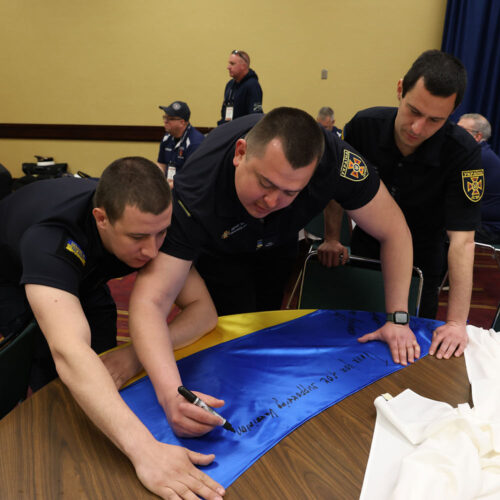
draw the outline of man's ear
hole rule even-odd
[[[401,101],[402,97],[403,85],[403,80],[402,78],[398,80],[397,87],[397,97],[398,101]]]
[[[103,208],[99,207],[95,207],[92,211],[92,213],[96,221],[97,226],[102,229],[105,228],[109,221],[106,212]]]
[[[238,167],[246,156],[247,147],[247,143],[245,139],[238,139],[236,143],[235,149],[235,153],[233,159],[233,166]]]

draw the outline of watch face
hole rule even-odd
[[[408,313],[404,312],[398,312],[398,311],[394,313],[394,319],[396,324],[406,324],[408,321]]]

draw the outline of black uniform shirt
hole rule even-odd
[[[22,188],[0,202],[0,282],[14,284],[40,284],[63,290],[80,297],[113,278],[125,275],[135,271],[104,249],[92,213],[92,200],[96,187],[96,180],[67,178],[38,181]]]
[[[174,202],[172,223],[161,251],[185,260],[194,260],[202,252],[214,255],[224,255],[252,253],[259,249],[285,244],[296,237],[298,231],[327,205],[331,198],[335,199],[346,209],[360,208],[369,202],[378,191],[379,179],[377,175],[353,149],[332,134],[325,133],[326,148],[323,156],[310,182],[289,206],[270,214],[261,220],[250,216],[237,197],[234,181],[235,169],[233,162],[236,140],[242,138],[264,115],[249,115],[225,124],[212,131],[176,177],[174,188]]]
[[[480,220],[479,201],[484,190],[484,176],[481,164],[480,149],[472,137],[462,128],[449,121],[431,137],[422,143],[415,152],[405,157],[397,148],[394,137],[394,124],[397,108],[376,107],[361,111],[344,127],[344,139],[364,155],[377,169],[381,178],[401,208],[405,216],[414,240],[424,240],[443,233],[445,229],[455,231],[467,231],[474,230]]]

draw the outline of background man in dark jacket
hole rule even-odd
[[[218,125],[239,117],[254,113],[262,113],[262,99],[263,93],[259,83],[257,74],[250,68],[250,57],[246,52],[238,50],[233,50],[229,59],[227,68],[232,79],[226,85],[224,95],[224,99],[221,110],[221,118],[218,122]]]

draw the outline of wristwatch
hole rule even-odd
[[[405,325],[409,323],[409,315],[407,312],[401,311],[396,311],[393,313],[387,313],[386,320],[401,325]]]

